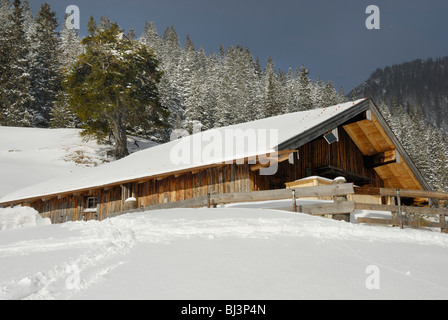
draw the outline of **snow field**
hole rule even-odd
[[[448,236],[428,231],[359,225],[293,213],[268,209],[231,207],[211,209],[179,209],[134,213],[102,221],[79,222],[25,229],[7,230],[0,233],[0,299],[253,299],[446,299],[448,295],[448,280],[444,272],[448,259]],[[380,271],[380,290],[369,290],[366,286],[368,266],[376,266]]]
[[[84,141],[80,135],[80,129],[50,129],[28,128],[6,127],[0,126],[0,198],[10,193],[59,176],[73,172],[79,172],[87,167],[95,167],[115,160],[107,155],[113,147],[106,145],[100,145],[94,140]],[[139,138],[129,137],[128,146],[131,152],[153,147],[155,143]]]

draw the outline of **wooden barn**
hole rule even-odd
[[[0,201],[1,207],[21,205],[34,207],[43,217],[48,217],[55,223],[80,220],[103,219],[109,215],[129,209],[189,199],[215,193],[234,193],[286,188],[287,184],[311,176],[317,176],[331,179],[341,176],[358,186],[384,187],[405,189],[430,190],[429,186],[383,118],[374,102],[369,98],[326,108],[294,113],[237,125],[202,132],[142,151],[135,153],[124,159],[97,167],[84,169],[81,173],[62,176],[27,188],[3,197]]]

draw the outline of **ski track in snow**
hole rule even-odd
[[[87,237],[82,240],[71,238],[56,244],[45,244],[45,241],[34,241],[17,243],[17,245],[4,248],[0,246],[0,255],[16,253],[20,254],[45,252],[63,249],[67,250],[71,247],[79,249],[80,245],[90,249],[76,258],[65,261],[48,270],[30,275],[18,280],[14,280],[7,283],[0,284],[0,299],[16,300],[21,299],[37,300],[65,299],[99,281],[109,272],[121,264],[117,263],[108,265],[107,260],[115,256],[125,256],[136,242],[132,230],[114,226],[113,220],[106,220],[102,222],[76,223],[61,226],[71,229],[82,228],[82,236]],[[59,290],[65,287],[67,290]]]
[[[11,245],[0,245],[0,258],[48,252],[56,252],[60,250],[83,249],[82,253],[55,265],[47,270],[28,275],[24,277],[0,283],[0,299],[68,299],[102,280],[107,274],[126,262],[126,256],[136,244],[147,243],[168,243],[184,239],[197,238],[211,239],[228,237],[243,238],[274,239],[280,235],[286,237],[311,237],[318,241],[347,239],[365,241],[403,242],[448,247],[448,236],[436,233],[412,230],[399,230],[391,228],[351,224],[298,214],[283,213],[280,218],[278,212],[267,210],[268,216],[260,218],[259,210],[253,210],[259,214],[245,218],[224,215],[238,209],[226,209],[218,217],[206,210],[198,210],[194,215],[188,214],[189,219],[180,218],[179,214],[171,216],[169,212],[155,214],[146,212],[126,215],[102,221],[78,222],[55,226],[73,232],[79,233],[80,237],[72,236],[51,243],[44,239],[17,242]],[[376,263],[345,246],[343,248],[335,246],[336,250],[343,250],[372,264]],[[395,270],[392,271],[405,274],[405,271]],[[220,209],[211,209],[219,213]]]

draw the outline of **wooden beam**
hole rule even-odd
[[[352,172],[347,171],[336,167],[330,166],[326,166],[324,167],[320,167],[315,169],[315,171],[318,175],[333,179],[337,177],[341,176],[345,177],[348,181],[353,182],[354,182],[359,185],[363,185],[368,184],[374,181],[374,179]]]
[[[358,223],[368,224],[383,225],[390,225],[397,226],[401,224],[401,221],[400,221],[396,219],[390,219],[368,218],[357,218]],[[426,221],[422,223],[418,221],[408,221],[407,220],[403,221],[403,225],[414,227],[424,227],[437,228],[441,228],[443,229],[448,228],[448,224],[444,223],[436,222],[432,222]]]
[[[421,190],[412,190],[400,189],[400,196],[404,198],[422,198],[431,199],[448,200],[448,193],[444,192],[440,192]],[[397,194],[397,189],[389,188],[381,188],[361,187],[359,188],[355,188],[355,194],[373,195],[390,196],[395,197]]]
[[[318,203],[310,205],[302,206],[298,205],[298,211],[304,213],[312,215],[322,215],[349,214],[355,211],[355,202],[349,201],[337,201],[332,203]]]
[[[385,132],[385,131],[381,126],[376,118],[372,116],[372,119],[373,123],[376,127],[378,131],[382,136],[387,143],[388,143],[389,149],[395,149],[395,147],[394,145]]]
[[[395,163],[397,159],[396,154],[396,150],[388,150],[390,151],[381,152],[371,156],[364,156],[363,158],[364,162],[364,166],[368,169],[371,169],[386,165],[388,164]]]
[[[401,206],[402,212],[407,213],[418,214],[431,215],[435,215],[448,216],[448,209],[438,208],[421,207],[407,206]],[[355,207],[357,211],[358,210],[381,211],[399,212],[399,207],[395,205],[391,205],[371,204],[356,203]]]
[[[417,168],[409,156],[406,151],[397,138],[389,126],[376,105],[371,99],[370,101],[371,105],[370,108],[373,116],[377,121],[379,125],[387,136],[391,142],[395,147],[404,161],[409,167],[414,176],[419,183],[419,188],[421,185],[421,189],[431,190],[431,187]]]
[[[289,157],[290,153],[286,153],[276,158],[274,157],[267,157],[267,158],[269,161],[269,163],[265,164],[261,164],[261,163],[254,165],[251,166],[250,170],[254,172],[260,170],[261,168],[268,167],[274,163],[280,163],[285,161],[289,159]]]
[[[364,155],[368,156],[377,153],[377,151],[363,131],[361,129],[358,124],[357,122],[350,124],[342,127],[344,128],[344,129],[355,144],[361,152]]]
[[[276,190],[270,190],[240,193],[217,194],[211,195],[211,204],[217,204],[234,203],[243,202],[260,201],[273,200],[288,199],[292,198],[292,189],[280,189]],[[312,187],[294,188],[295,192],[297,198],[318,197],[327,196],[342,196],[354,193],[354,187],[352,183],[347,184],[325,185]]]

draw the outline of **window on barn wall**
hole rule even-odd
[[[88,199],[87,197],[86,210],[87,211],[96,211],[97,209],[98,202],[98,198],[96,197],[89,197]]]

